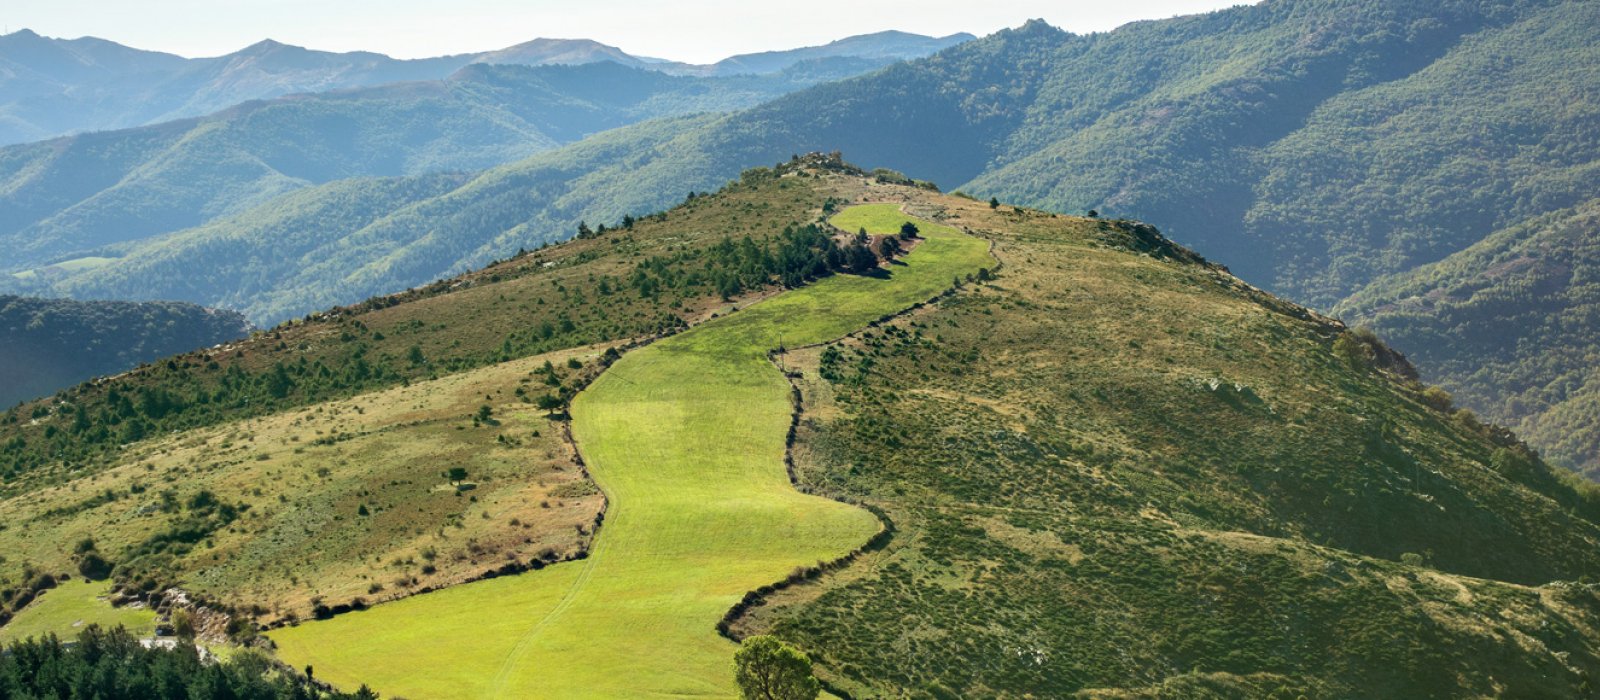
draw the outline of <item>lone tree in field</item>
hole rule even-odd
[[[553,415],[561,411],[565,407],[565,402],[560,397],[549,394],[544,394],[539,397],[536,404],[539,409],[546,411],[548,415]]]
[[[737,683],[745,700],[814,700],[820,692],[820,685],[812,674],[810,660],[804,653],[772,636],[760,635],[747,638],[734,656]]]
[[[992,197],[989,203],[990,209],[998,209],[1000,205],[999,199]]]
[[[899,233],[900,239],[907,240],[917,237],[920,232],[919,228],[912,222],[908,221],[902,224]]]
[[[447,473],[447,478],[452,485],[458,484],[466,479],[468,475],[468,471],[463,467],[450,467]]]

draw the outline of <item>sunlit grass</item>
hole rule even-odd
[[[590,559],[518,577],[462,586],[341,617],[272,633],[283,659],[297,666],[314,665],[318,676],[344,685],[365,682],[384,693],[418,697],[636,697],[642,695],[732,695],[731,644],[716,634],[715,623],[747,591],[785,577],[792,569],[845,554],[865,541],[878,526],[865,510],[796,492],[787,480],[782,458],[790,408],[787,383],[764,355],[771,347],[826,341],[936,294],[957,277],[992,263],[984,242],[927,222],[918,222],[927,239],[885,277],[835,276],[758,304],[627,355],[577,398],[572,408],[574,434],[611,503]],[[892,205],[866,205],[840,214],[838,226],[888,232],[907,219]]]

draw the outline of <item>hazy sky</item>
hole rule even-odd
[[[210,56],[231,52],[264,38],[325,50],[372,50],[400,57],[419,57],[497,49],[537,37],[592,38],[639,54],[703,64],[736,53],[818,44],[848,35],[891,29],[941,35],[964,31],[981,35],[1037,17],[1075,32],[1104,31],[1129,21],[1194,13],[1239,4],[1242,0],[814,0],[776,2],[760,0],[5,0],[0,3],[0,30],[30,29],[54,37],[98,36],[140,48],[166,51],[188,56]]]

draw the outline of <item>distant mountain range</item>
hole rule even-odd
[[[573,65],[606,61],[680,75],[713,77],[780,72],[806,60],[847,58],[867,60],[876,65],[923,56],[973,37],[967,33],[937,38],[892,31],[852,37],[821,46],[732,57],[712,65],[698,66],[633,56],[615,47],[584,39],[539,39],[496,51],[403,61],[371,52],[335,53],[311,50],[267,40],[222,57],[190,58],[132,48],[98,38],[54,39],[23,30],[0,37],[0,145],[40,140],[72,133],[125,128],[208,114],[243,102],[292,94],[356,88],[399,82],[444,79],[468,64]]]
[[[840,57],[808,60],[776,73],[714,77],[677,76],[608,62],[533,67],[472,64],[443,79],[254,101],[202,118],[0,148],[0,270],[51,275],[85,257],[122,256],[107,248],[183,229],[245,211],[300,188],[342,179],[481,170],[579,140],[593,133],[657,117],[746,108],[794,90],[872,69],[878,60]]]

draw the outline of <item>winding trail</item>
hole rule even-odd
[[[609,499],[606,519],[586,560],[537,572],[471,584],[272,634],[286,662],[316,665],[318,676],[340,683],[367,682],[382,693],[418,697],[732,697],[731,645],[714,631],[718,619],[748,591],[781,579],[795,568],[844,555],[877,532],[878,521],[864,510],[793,490],[782,462],[791,408],[788,383],[766,358],[767,350],[830,340],[940,293],[952,279],[993,263],[985,242],[944,226],[917,220],[926,239],[884,278],[836,275],[626,354],[577,397],[572,407],[573,433],[592,475]],[[909,218],[892,204],[854,206],[833,219],[844,230],[895,231]],[[411,630],[418,619],[427,620],[427,635]]]

